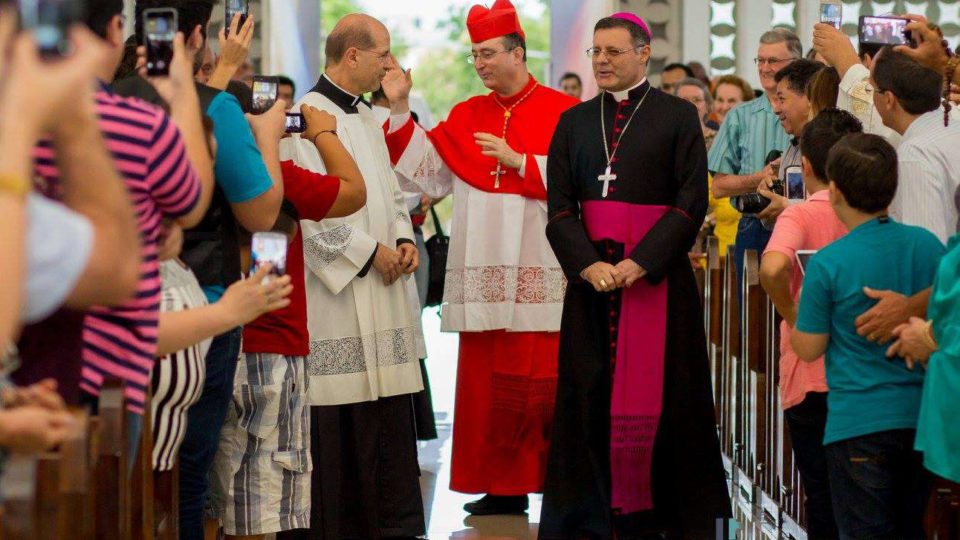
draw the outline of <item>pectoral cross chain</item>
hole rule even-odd
[[[609,188],[609,182],[617,180],[617,175],[611,173],[611,167],[608,165],[606,168],[605,173],[598,176],[598,181],[603,182],[602,197],[605,198],[608,196]]]

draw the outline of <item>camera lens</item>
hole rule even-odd
[[[744,214],[756,214],[761,212],[772,202],[767,198],[759,194],[754,192],[731,198],[734,207],[740,212]]]

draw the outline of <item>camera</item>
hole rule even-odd
[[[731,198],[731,202],[736,210],[744,214],[756,214],[762,212],[771,203],[771,199],[764,196],[759,193],[755,192]],[[785,196],[785,186],[782,180],[778,179],[770,186],[770,191],[779,195]]]

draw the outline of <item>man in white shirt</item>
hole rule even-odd
[[[890,211],[894,218],[906,224],[921,226],[931,231],[944,243],[958,231],[958,212],[955,202],[955,196],[960,185],[960,167],[955,160],[956,150],[960,145],[960,122],[953,121],[944,127],[944,112],[940,107],[942,79],[938,73],[922,66],[904,54],[885,49],[876,58],[871,74],[870,83],[874,90],[874,103],[885,125],[902,136],[898,152],[900,185]]]

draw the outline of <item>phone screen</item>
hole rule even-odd
[[[254,113],[263,113],[270,109],[276,102],[278,98],[278,83],[275,78],[265,77],[254,77],[252,85],[253,101],[253,109]]]
[[[821,2],[820,5],[820,22],[832,25],[837,29],[841,29],[842,24],[841,7],[841,3]]]
[[[817,252],[816,250],[798,250],[796,253],[796,258],[802,275],[805,275],[805,270],[808,265],[810,260]]]
[[[238,13],[241,15],[240,18],[238,28],[242,27],[246,20],[248,13],[248,0],[225,0],[225,32],[229,34],[234,15]]]
[[[68,54],[70,50],[70,46],[67,33],[70,25],[80,20],[82,15],[80,0],[21,0],[20,7],[24,29],[32,32],[42,56],[62,56]]]
[[[251,275],[257,272],[262,265],[269,263],[273,266],[271,274],[278,276],[284,276],[286,269],[286,260],[288,243],[287,236],[283,234],[270,232],[266,233],[258,232],[253,235],[251,242]]]
[[[863,16],[860,19],[859,32],[859,41],[863,43],[886,45],[909,45],[909,40],[905,32],[905,27],[910,21],[907,19],[892,17],[881,17]]]
[[[172,9],[149,9],[144,11],[144,33],[147,52],[147,75],[158,76],[168,75],[173,56],[173,43],[177,30],[177,12]]]
[[[303,133],[306,128],[305,120],[302,114],[296,113],[287,113],[286,118],[286,133]]]
[[[789,200],[804,200],[806,196],[802,170],[798,167],[789,167],[786,172],[786,195]]]

